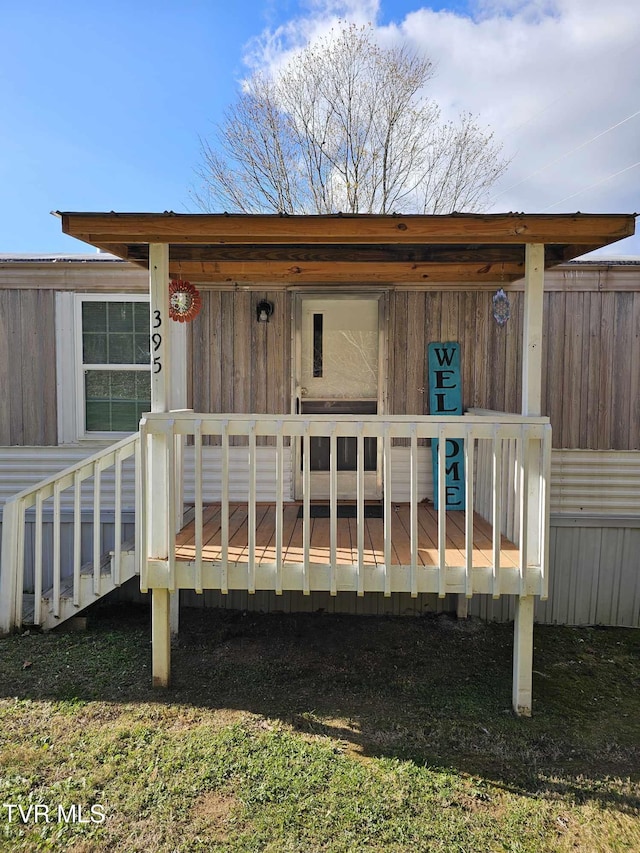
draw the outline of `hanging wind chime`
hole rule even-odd
[[[511,316],[511,306],[507,295],[502,287],[492,296],[493,310],[493,316],[495,321],[499,327],[504,327]],[[502,281],[504,278],[504,264],[503,266],[503,271],[501,277]]]
[[[169,287],[169,315],[172,320],[179,322],[190,322],[199,312],[201,308],[201,298],[199,292],[189,281],[180,279],[176,280],[172,280]]]
[[[510,318],[511,314],[510,303],[506,293],[501,287],[492,298],[493,304],[493,316],[498,326],[503,327]]]

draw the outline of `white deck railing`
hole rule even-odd
[[[449,420],[432,416],[344,416],[203,414],[182,411],[145,416],[141,424],[141,436],[145,518],[141,587],[188,588],[244,589],[301,590],[325,589],[334,594],[340,589],[355,589],[359,595],[374,589],[389,595],[399,590],[398,577],[407,576],[410,593],[437,592],[440,597],[455,590],[469,597],[480,591],[497,597],[504,593],[547,595],[548,507],[551,448],[551,429],[547,418],[492,413],[488,416],[470,415]],[[466,504],[464,560],[461,566],[446,565],[447,513],[438,513],[437,536],[438,564],[433,567],[422,566],[419,559],[418,496],[418,457],[426,452],[423,439],[438,440],[439,471],[437,485],[440,506],[444,506],[446,490],[446,439],[458,439],[464,442]],[[400,566],[392,565],[392,490],[383,488],[384,563],[376,577],[365,582],[364,534],[365,480],[365,438],[378,438],[383,483],[392,483],[392,445],[396,439],[408,440],[410,461],[410,563]],[[337,532],[338,528],[337,441],[341,437],[355,437],[357,450],[356,484],[357,556],[352,566],[338,563]],[[318,567],[311,558],[311,503],[310,438],[318,436],[330,439],[328,564]],[[267,565],[256,558],[256,461],[259,438],[272,438],[275,517],[275,562]],[[216,436],[220,456],[221,554],[214,566],[203,558],[203,438]],[[285,493],[284,458],[302,444],[302,559],[297,563],[283,562],[283,508],[292,495]],[[245,446],[248,470],[246,559],[230,558],[230,449],[239,441]],[[176,517],[181,516],[181,504],[176,508],[176,496],[182,494],[183,484],[180,461],[186,436],[192,439],[194,463],[195,555],[192,566],[176,562]],[[491,565],[484,571],[474,570],[474,509],[486,517],[488,505],[493,528]],[[501,537],[508,534],[519,546],[519,567],[507,573],[500,564]],[[505,531],[505,508],[509,512]],[[505,457],[513,464],[502,464]]]
[[[7,633],[22,624],[25,586],[25,546],[33,552],[34,624],[43,624],[42,599],[46,591],[54,619],[60,616],[63,584],[75,607],[79,609],[88,603],[81,600],[81,571],[83,560],[82,517],[91,506],[93,595],[97,598],[101,593],[101,564],[106,551],[113,547],[114,556],[111,567],[112,586],[120,586],[123,531],[123,515],[124,511],[139,513],[139,433],[135,434],[101,451],[21,492],[5,503],[2,518],[2,544],[0,570],[0,633]],[[106,545],[102,521],[105,510],[113,515],[113,546]],[[71,514],[72,543],[63,543],[63,515]],[[123,474],[125,461],[131,459],[127,472],[129,500],[123,505]],[[51,525],[51,541],[45,550],[45,518]],[[33,535],[27,533],[27,512],[34,517],[29,525]]]

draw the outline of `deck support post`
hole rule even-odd
[[[522,362],[522,414],[528,416],[541,416],[542,366],[542,338],[544,279],[544,244],[525,244],[525,287]],[[535,598],[531,595],[516,597],[514,631],[513,676],[512,703],[515,713],[521,716],[531,716],[532,706],[533,634]],[[537,517],[536,508],[538,504],[529,494],[530,512],[524,522],[528,527],[527,543],[533,548],[539,540],[539,529],[533,529],[540,524],[545,524],[545,520]],[[523,575],[526,580],[527,564],[534,555],[527,552],[524,556]],[[529,465],[533,462],[530,456],[523,463]],[[530,484],[534,489],[534,478],[530,478]]]
[[[531,596],[516,597],[516,604],[514,630],[513,679],[513,687],[512,698],[513,708],[517,715],[530,717],[532,709],[532,679],[533,657],[533,622],[535,597]]]
[[[18,582],[20,525],[19,514],[22,507],[14,500],[9,500],[4,504],[3,521],[3,529],[1,553],[0,588],[0,636],[6,636],[18,627],[16,602],[18,594],[22,597],[22,587]]]
[[[456,596],[456,619],[468,619],[468,610],[469,600],[465,594],[459,593]]]
[[[172,335],[168,296],[169,276],[169,244],[149,244],[150,305],[152,374],[151,379],[151,412],[156,413],[169,412],[171,403],[171,343]],[[175,472],[170,470],[170,449],[168,443],[174,441],[173,435],[153,433],[149,436],[148,477],[144,486],[147,490],[146,510],[147,552],[143,559],[167,560],[167,575],[170,575],[169,562],[170,526],[174,527],[176,517],[175,506],[170,505],[169,477],[173,477]],[[170,578],[167,577],[167,588],[152,588],[152,670],[154,687],[168,687],[170,675]]]
[[[170,683],[171,654],[170,645],[170,594],[167,588],[153,588],[152,593],[152,669],[153,687],[167,688]]]
[[[180,606],[180,592],[178,588],[174,592],[170,593],[170,630],[172,635],[177,635],[179,632]]]

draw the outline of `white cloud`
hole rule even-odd
[[[308,43],[326,35],[342,21],[349,21],[360,24],[375,23],[379,16],[380,0],[308,0],[306,6],[308,11],[272,29],[267,28],[247,45],[244,58],[247,65],[252,69],[268,67],[276,67],[282,65],[290,54]]]
[[[435,11],[420,3],[397,24],[378,26],[383,9],[393,10],[392,0],[312,0],[305,13],[273,31],[265,31],[251,46],[251,62],[255,65],[279,63],[289,51],[326,32],[341,19],[374,23],[381,43],[404,41],[436,62],[437,71],[428,92],[438,101],[445,115],[453,116],[462,110],[472,111],[503,140],[505,153],[513,160],[509,171],[497,188],[493,210],[615,212],[629,212],[640,208],[640,164],[640,126],[640,115],[628,118],[640,110],[640,64],[637,57],[640,40],[640,3],[615,0],[477,0],[470,16],[448,11]],[[619,244],[620,251],[640,253],[640,238]]]

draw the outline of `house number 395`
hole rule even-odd
[[[158,332],[154,332],[151,337],[151,340],[153,349],[153,353],[157,353],[161,347],[162,341],[162,335]],[[153,360],[153,370],[154,374],[160,373],[162,369],[162,364],[161,357],[154,355]],[[154,321],[153,328],[158,329],[161,327],[162,323],[161,311],[155,309],[154,314]]]

